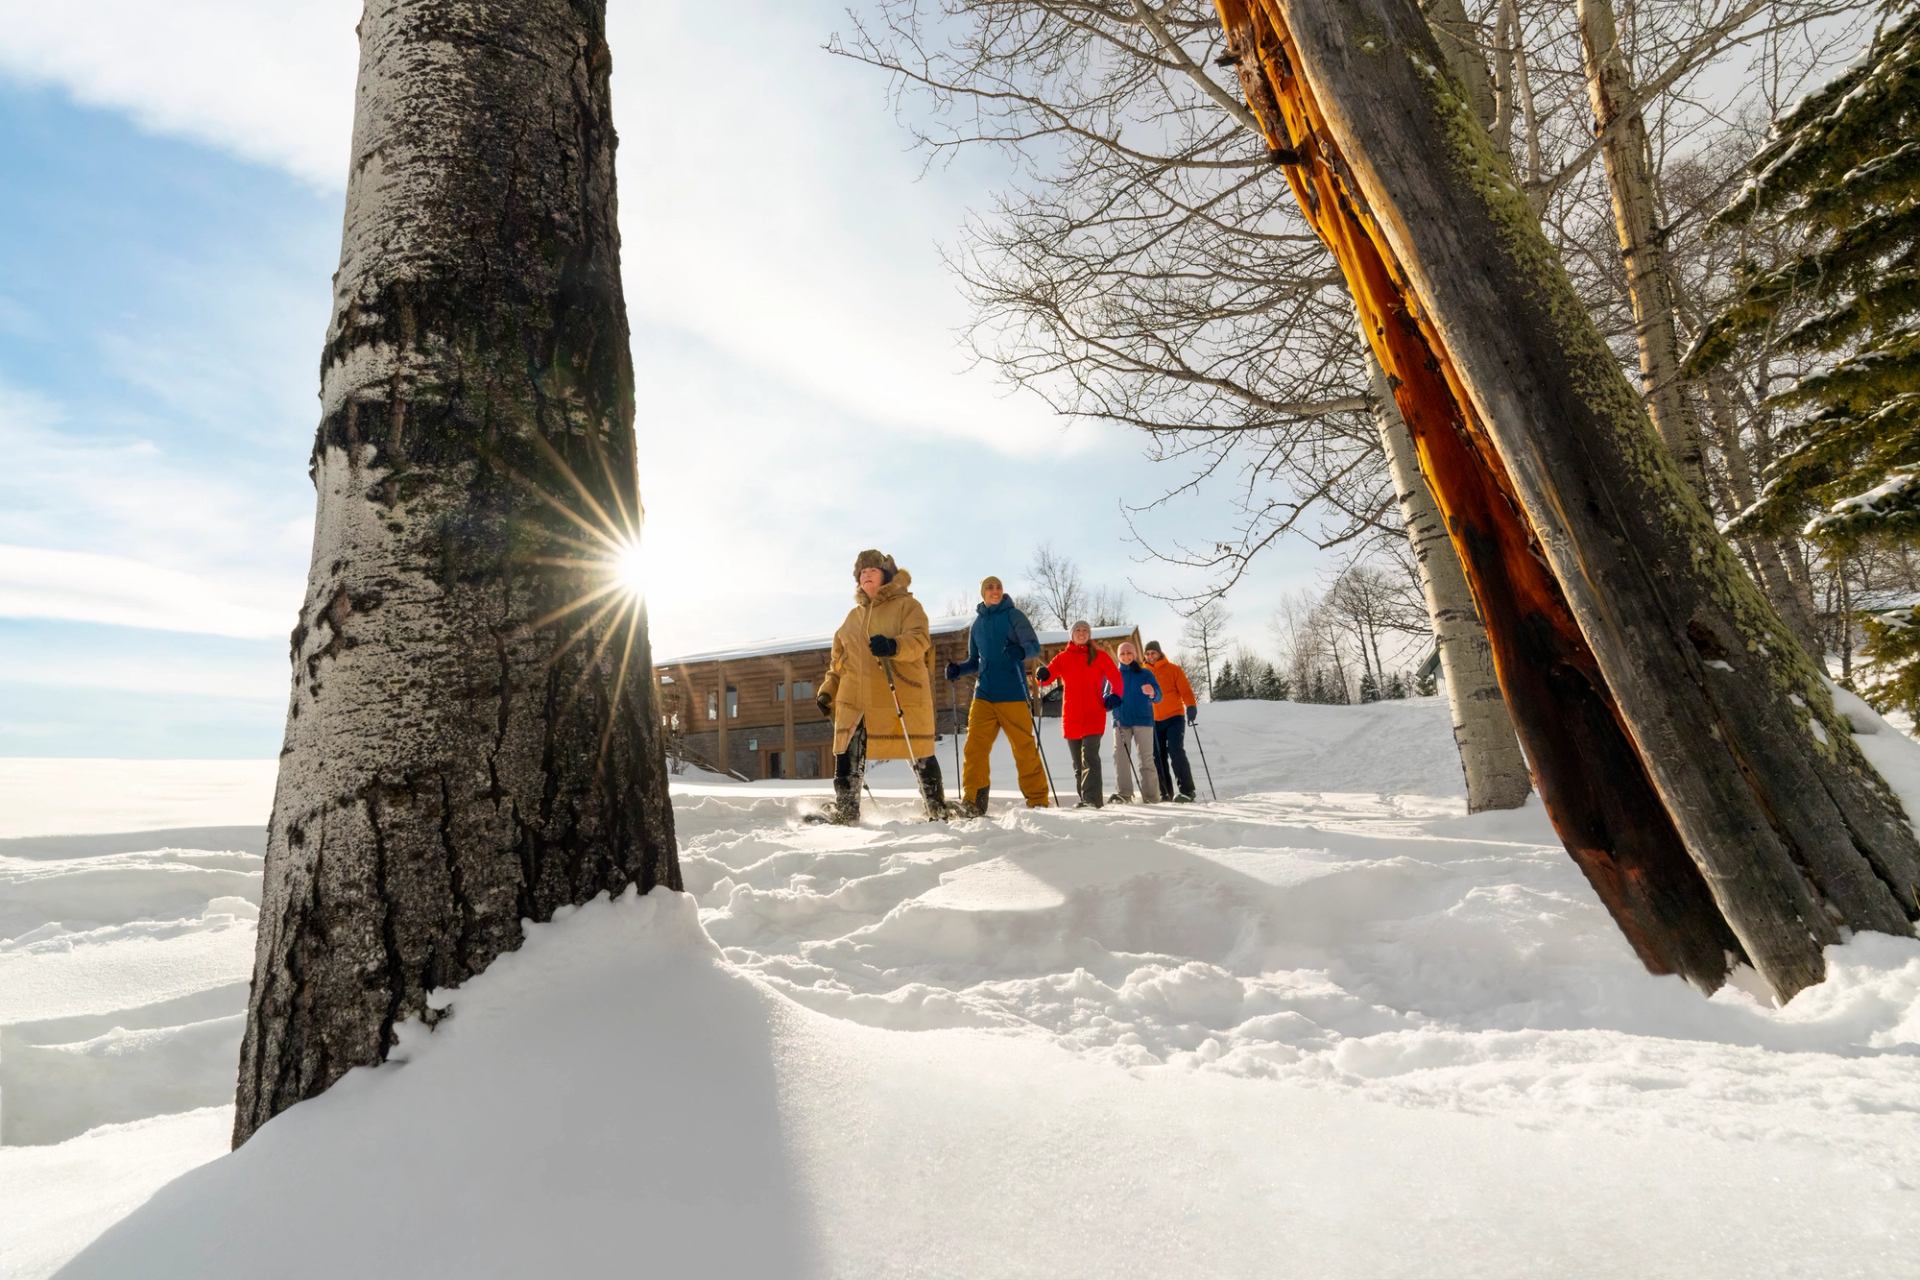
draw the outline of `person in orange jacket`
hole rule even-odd
[[[1191,685],[1182,668],[1166,658],[1159,642],[1151,641],[1145,647],[1144,655],[1149,668],[1160,684],[1163,694],[1154,706],[1154,764],[1162,795],[1171,795],[1177,803],[1192,803],[1196,798],[1194,778],[1184,746],[1185,728],[1197,720],[1197,702]]]

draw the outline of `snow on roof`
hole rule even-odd
[[[821,635],[772,639],[735,647],[654,659],[655,668],[683,666],[742,660],[830,649],[832,641],[832,632]],[[943,615],[929,620],[930,634],[942,637],[965,631],[971,624],[974,614]],[[1130,637],[1136,628],[1129,624],[1092,628],[1095,640],[1115,640]],[[1036,635],[1042,645],[1065,645],[1069,639],[1069,632],[1062,630],[1037,630]]]

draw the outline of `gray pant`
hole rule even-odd
[[[1132,801],[1134,784],[1137,778],[1147,803],[1158,803],[1162,797],[1156,772],[1153,766],[1154,732],[1152,725],[1130,726],[1115,723],[1114,755],[1117,787],[1122,800]]]

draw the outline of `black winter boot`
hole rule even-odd
[[[921,791],[929,820],[944,821],[950,816],[949,807],[945,799],[943,782],[937,756],[929,756],[916,763],[915,770],[919,778]]]

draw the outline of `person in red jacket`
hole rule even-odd
[[[1101,741],[1107,725],[1106,695],[1123,693],[1122,675],[1112,657],[1092,643],[1090,623],[1077,621],[1070,630],[1070,644],[1036,672],[1037,682],[1043,689],[1057,681],[1063,688],[1062,729],[1074,763],[1080,807],[1101,807],[1103,803],[1100,758]]]

